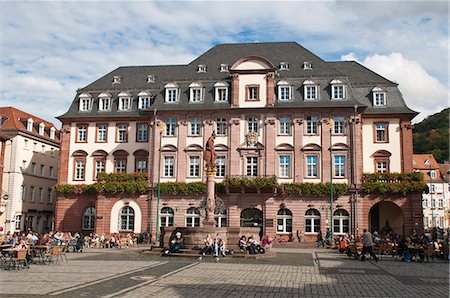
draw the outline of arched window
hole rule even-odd
[[[241,218],[241,227],[261,227],[262,225],[262,211],[256,208],[247,208],[243,210],[242,210],[240,218]]]
[[[120,211],[119,216],[119,223],[120,231],[134,231],[135,213],[134,209],[128,206],[124,206]]]
[[[278,211],[277,216],[277,233],[292,233],[292,213],[289,209],[283,208]]]
[[[186,214],[186,227],[199,227],[200,225],[200,213],[198,209],[194,207],[190,207],[192,208],[187,209]]]
[[[320,222],[321,219],[319,211],[315,209],[310,209],[306,211],[305,216],[305,233],[317,233],[319,232],[321,227]]]
[[[220,211],[220,213],[217,209],[214,213],[215,225],[217,227],[227,227],[227,211],[225,210]]]
[[[334,233],[337,234],[345,234],[349,233],[349,214],[346,210],[342,209],[338,209],[334,212],[333,217],[333,225]]]
[[[166,227],[173,226],[174,224],[174,212],[173,208],[167,207],[163,207],[161,210],[160,219],[161,225],[162,227]]]
[[[94,230],[95,224],[95,208],[93,207],[89,207],[85,209],[84,208],[82,215],[82,230]]]

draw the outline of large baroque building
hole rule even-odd
[[[276,42],[271,43],[229,44],[217,45],[187,65],[143,66],[120,67],[83,88],[79,89],[67,113],[59,117],[63,124],[59,183],[80,184],[94,183],[98,172],[149,172],[152,187],[157,183],[159,166],[161,170],[161,182],[188,182],[205,181],[202,154],[206,140],[214,131],[216,135],[217,168],[216,181],[220,182],[226,176],[276,176],[279,183],[327,183],[347,183],[352,191],[334,200],[334,233],[346,233],[367,227],[379,230],[391,216],[389,224],[401,234],[410,232],[420,214],[420,198],[417,202],[409,196],[394,199],[358,194],[363,172],[412,172],[412,141],[411,120],[417,113],[408,108],[396,84],[355,62],[326,62],[295,42]],[[151,194],[133,197],[115,197],[84,195],[57,198],[56,229],[102,233],[155,231],[157,210],[163,226],[200,226],[198,197],[162,195],[158,211],[156,197]],[[216,216],[217,226],[261,226],[263,233],[287,235],[296,242],[302,236],[313,239],[318,230],[329,226],[329,197],[284,197],[272,194],[250,193],[227,193],[221,197],[226,209]]]
[[[53,230],[55,201],[56,197],[53,187],[57,181],[59,158],[59,130],[51,123],[28,113],[12,107],[0,107],[0,137],[1,143],[0,176],[0,183],[2,196],[0,206],[0,226],[4,229],[0,233],[25,231],[29,228],[33,231],[42,232]]]

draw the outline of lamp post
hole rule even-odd
[[[156,226],[156,241],[159,241],[160,220],[159,215],[159,209],[161,193],[161,165],[162,145],[162,136],[165,125],[165,123],[161,121],[159,121],[157,125],[158,125],[159,131],[159,145],[158,166],[158,171],[157,176],[158,174],[157,191],[157,195]],[[156,110],[155,112],[155,122],[156,120]]]
[[[330,144],[330,228],[331,236],[333,236],[334,229],[333,226],[333,164],[332,145],[332,132],[334,125],[334,121],[330,116],[330,118],[327,124],[328,124],[329,128]]]

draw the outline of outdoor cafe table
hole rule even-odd
[[[44,260],[44,256],[47,251],[47,250],[51,248],[51,246],[43,245],[35,245],[31,247],[32,253],[33,251],[32,257],[33,255],[33,263],[34,261],[35,263],[34,258],[38,258],[37,262],[43,262]]]
[[[425,251],[424,247],[420,246],[416,246],[410,245],[408,247],[408,251],[409,251],[412,257],[417,257],[415,258],[420,259],[420,252],[425,252]]]

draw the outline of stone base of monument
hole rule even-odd
[[[243,227],[239,228],[231,227],[225,227],[219,228],[212,225],[207,225],[202,227],[166,227],[162,228],[160,246],[163,247],[168,248],[170,239],[174,238],[176,233],[180,231],[184,240],[184,248],[189,249],[202,249],[204,246],[204,240],[209,234],[214,239],[217,233],[226,242],[226,249],[230,249],[235,251],[239,251],[239,241],[241,236],[245,235],[248,239],[250,235],[260,243],[260,227]]]

